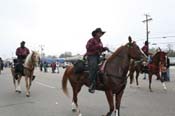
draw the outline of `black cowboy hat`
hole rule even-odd
[[[93,38],[96,34],[97,33],[99,32],[103,34],[102,35],[106,32],[102,31],[102,29],[100,28],[96,28],[92,33]]]

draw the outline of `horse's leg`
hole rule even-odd
[[[26,97],[30,97],[29,88],[29,84],[28,80],[29,80],[27,76],[25,76],[26,89]]]
[[[78,97],[77,97],[79,92],[80,92],[82,85],[75,85],[74,87],[72,86],[73,91],[73,95],[72,106],[72,111],[75,112],[75,110],[78,114],[78,116],[82,116],[82,115],[78,106]]]
[[[112,90],[107,90],[109,91],[105,91],[105,92],[108,102],[110,108],[109,111],[105,116],[111,116],[111,115],[114,110],[114,103]]]
[[[17,89],[16,88],[17,88],[16,85],[15,72],[14,68],[11,67],[11,71],[13,79],[13,82],[15,89],[15,93]]]
[[[130,78],[130,86],[133,82],[133,79],[134,73],[132,70],[129,74]]]
[[[152,74],[149,73],[148,76],[149,74],[149,87],[151,93],[152,91],[151,85],[152,81]]]
[[[116,111],[115,112],[116,116],[120,116],[120,108],[121,100],[124,90],[124,88],[117,96],[115,93],[115,97]]]
[[[136,82],[138,88],[139,86],[138,78],[139,76],[139,71],[136,71]]]
[[[14,76],[15,75],[11,75],[13,76],[13,82],[15,89],[15,93],[16,91],[16,80]]]
[[[20,82],[22,77],[23,76],[19,75],[18,76],[17,83],[18,81],[17,85],[16,92],[21,93],[21,91]]]
[[[164,90],[167,90],[167,88],[165,84],[164,80],[160,75],[159,73],[155,74],[157,75],[157,77],[161,82],[163,86]]]
[[[29,84],[28,89],[29,95],[30,97],[30,89],[32,82],[32,77],[34,76],[32,76],[28,78],[28,82]]]
[[[32,75],[29,79],[29,90],[32,84],[32,80],[33,76]]]

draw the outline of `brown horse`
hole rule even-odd
[[[118,116],[120,115],[120,105],[122,96],[127,83],[127,74],[129,67],[129,63],[131,58],[135,59],[140,60],[143,58],[145,58],[145,56],[138,46],[137,46],[135,42],[131,42],[131,37],[129,37],[129,43],[119,48],[107,59],[106,64],[104,69],[104,73],[100,75],[98,75],[98,78],[103,81],[102,82],[104,84],[99,84],[100,82],[97,82],[97,84],[96,89],[104,91],[109,104],[109,112],[104,116],[110,116],[114,113]],[[68,95],[67,86],[67,81],[68,79],[72,87],[73,92],[72,107],[73,105],[72,109],[73,111],[77,111],[78,115],[79,116],[81,116],[82,115],[78,107],[78,93],[80,92],[81,88],[83,85],[90,86],[90,82],[88,78],[88,72],[84,71],[80,73],[76,74],[74,71],[74,66],[68,66],[65,71],[63,76],[62,83],[62,87],[65,94]],[[115,105],[116,111],[114,108],[114,101],[113,97],[115,97]]]
[[[39,59],[39,54],[37,52],[33,51],[31,51],[33,52],[29,54],[26,59],[23,66],[24,66],[23,71],[21,72],[15,72],[15,67],[12,66],[11,69],[12,74],[13,78],[13,81],[15,89],[16,92],[21,93],[21,89],[20,84],[21,78],[24,74],[25,78],[26,86],[26,96],[29,97],[30,95],[30,89],[32,82],[33,78],[34,79],[33,75],[35,66],[39,61],[40,57]],[[16,85],[16,80],[18,83],[17,87]]]
[[[166,61],[166,54],[168,54],[162,51],[159,51],[161,52],[157,52],[153,57],[152,60],[148,65],[148,71],[145,73],[148,73],[149,81],[149,88],[151,92],[152,90],[151,85],[152,79],[152,75],[156,75],[158,80],[159,78],[165,90],[167,89],[163,79],[161,78],[160,73],[160,64],[161,64],[165,65]],[[130,72],[128,76],[130,76],[130,84],[132,84],[134,76],[134,72],[136,72],[136,76],[135,77],[137,85],[137,86],[139,85],[138,80],[139,74],[143,68],[143,63],[141,61],[137,61],[133,60],[130,65],[130,69],[129,70]]]

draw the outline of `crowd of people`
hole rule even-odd
[[[44,61],[45,62],[40,62],[39,67],[40,67],[40,71],[48,72],[48,68],[50,67],[51,68],[51,72],[53,73],[57,73],[55,72],[59,73],[60,71],[59,72],[60,64],[60,63],[56,61],[57,62],[51,62],[53,63],[49,64],[48,63]],[[43,69],[44,69],[44,70],[43,71]]]

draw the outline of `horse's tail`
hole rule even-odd
[[[68,72],[69,74],[69,67],[70,69],[69,65],[68,68],[67,66],[63,76],[62,81],[62,87],[63,91],[66,96],[70,96],[69,95],[67,88],[67,81],[69,77]]]

